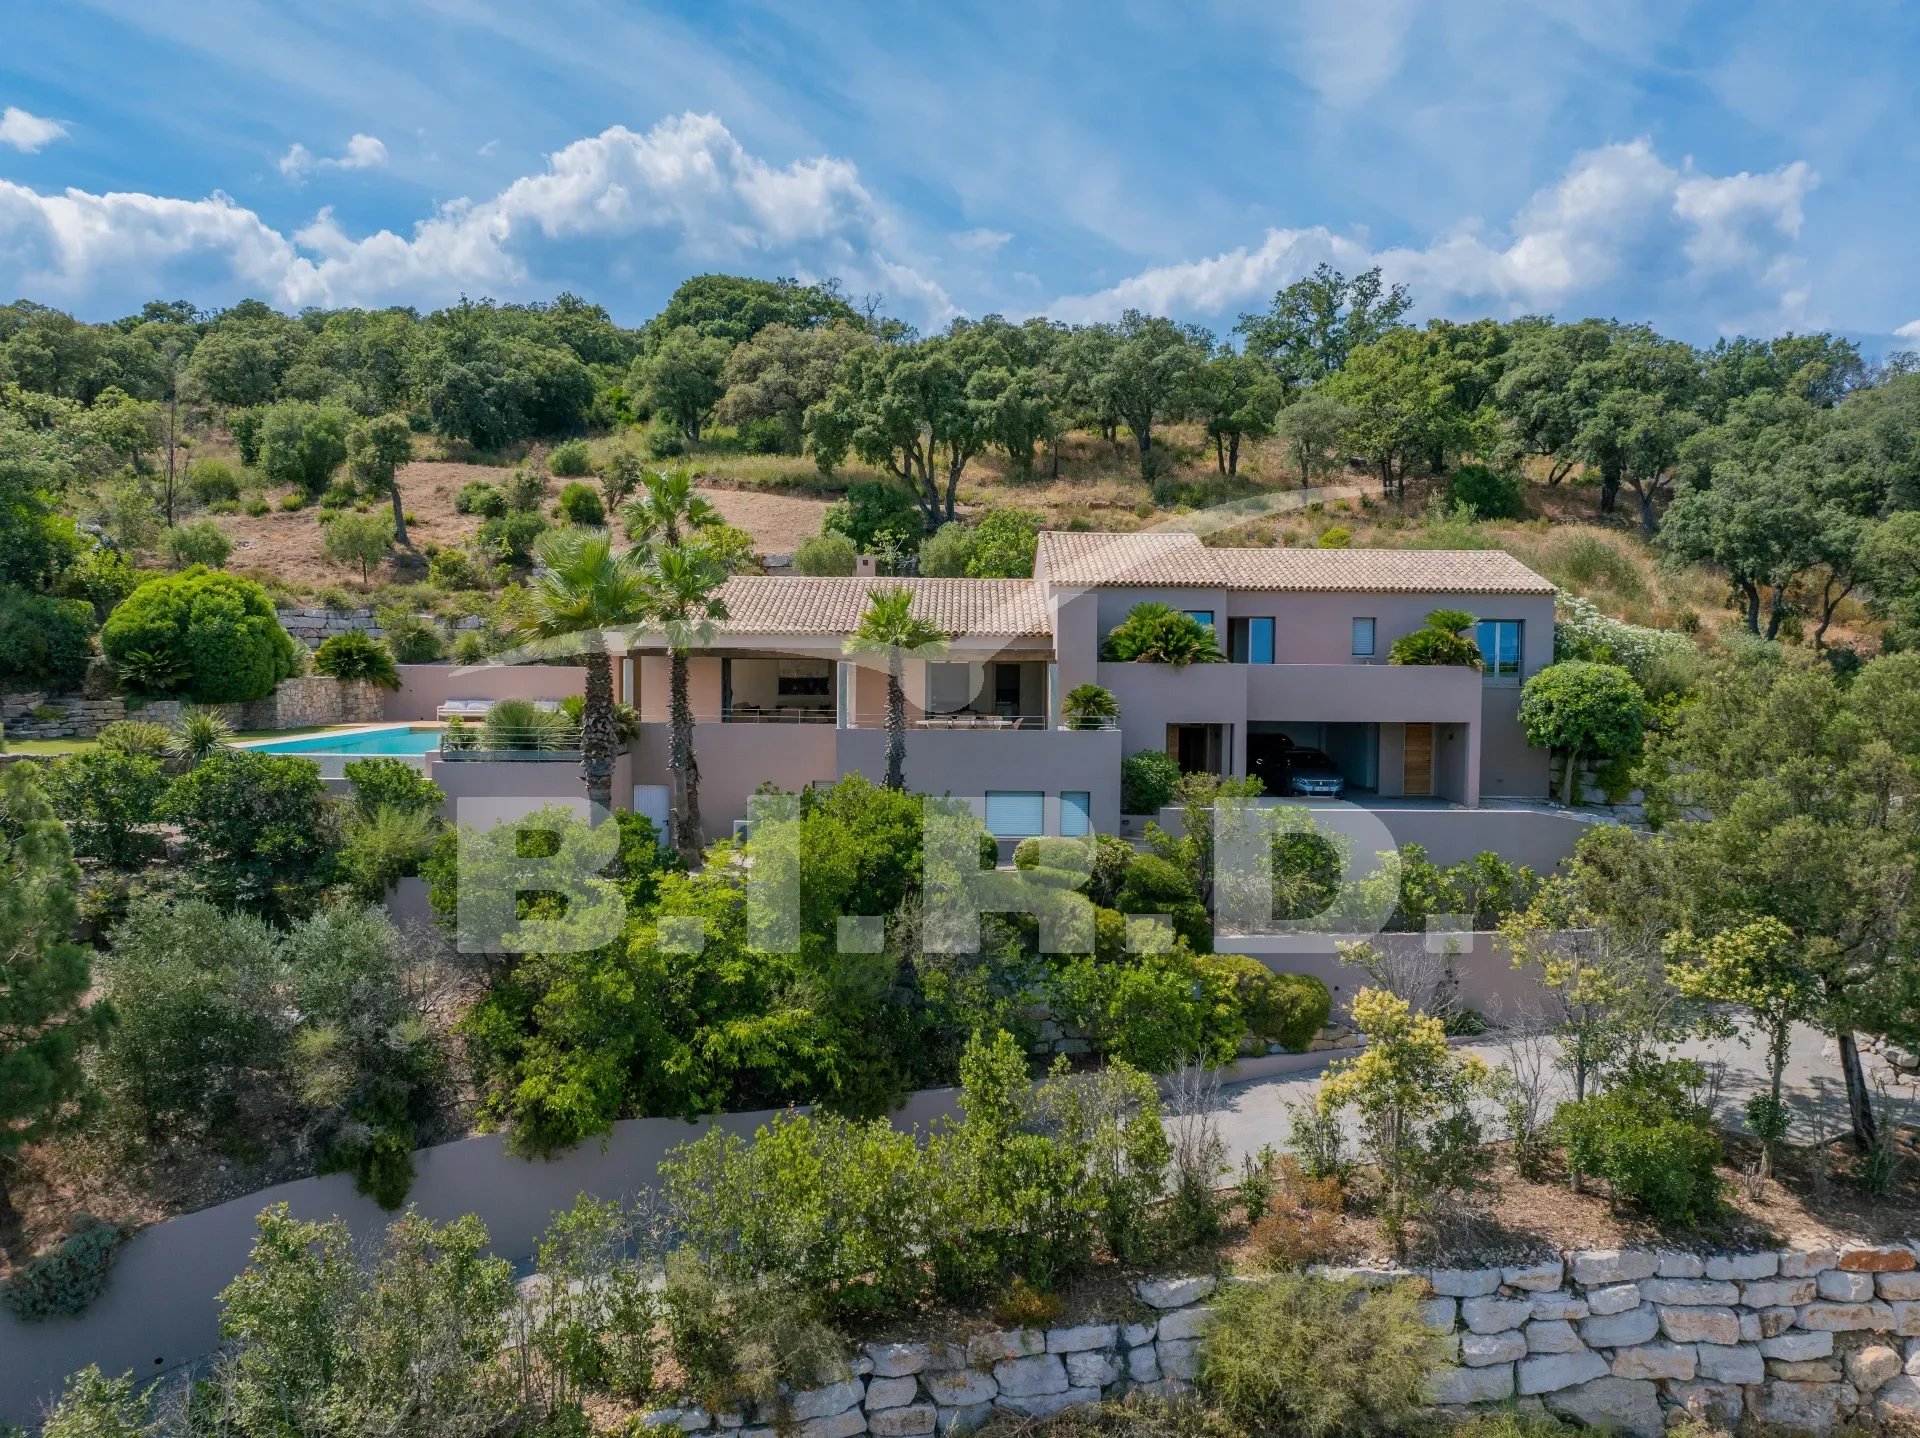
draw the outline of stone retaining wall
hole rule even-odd
[[[1447,1339],[1454,1361],[1435,1372],[1431,1395],[1440,1407],[1518,1403],[1589,1425],[1655,1438],[1683,1411],[1724,1429],[1747,1417],[1788,1429],[1821,1430],[1852,1417],[1920,1418],[1920,1251],[1910,1245],[1706,1255],[1648,1250],[1582,1250],[1524,1265],[1466,1270],[1329,1269],[1321,1272],[1370,1286],[1424,1279],[1428,1322]],[[1171,1397],[1192,1393],[1215,1277],[1142,1279],[1134,1321],[979,1333],[963,1340],[865,1345],[845,1378],[825,1387],[792,1394],[764,1410],[715,1416],[696,1406],[656,1410],[644,1423],[688,1433],[727,1429],[745,1438],[927,1435],[975,1426],[997,1410],[1038,1417],[1135,1391]]]
[[[320,675],[306,675],[283,680],[269,697],[248,703],[214,706],[236,730],[277,730],[338,724],[379,722],[383,715],[383,693],[365,681],[343,681]],[[173,725],[187,701],[154,698],[133,709],[122,696],[92,697],[84,694],[50,695],[43,692],[9,692],[0,695],[0,720],[8,737],[21,740],[36,739],[92,738],[107,724],[130,719]],[[34,718],[35,710],[59,711],[58,717]]]
[[[373,609],[334,610],[321,607],[307,608],[281,608],[276,611],[282,626],[296,639],[310,648],[316,648],[329,637],[359,630],[377,638],[386,634]],[[455,633],[485,628],[485,620],[477,616],[463,616],[450,622],[434,621]]]

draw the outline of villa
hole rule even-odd
[[[1553,659],[1554,587],[1504,552],[1207,548],[1193,533],[1106,534],[1043,532],[1032,579],[731,578],[722,592],[729,616],[689,661],[703,817],[710,837],[746,819],[750,795],[765,783],[789,790],[884,770],[886,678],[883,662],[841,653],[875,585],[912,589],[916,611],[948,636],[942,653],[904,662],[909,726],[905,777],[912,790],[970,798],[1000,838],[1123,831],[1118,784],[1124,755],[1163,748],[1185,769],[1272,777],[1289,745],[1321,750],[1339,765],[1349,801],[1406,811],[1473,813],[1495,799],[1545,799],[1549,785],[1548,755],[1527,745],[1517,720],[1520,684]],[[664,824],[667,812],[668,658],[657,642],[636,648],[618,668],[617,685],[642,716],[641,736],[624,758],[617,793]],[[1181,667],[1102,661],[1101,641],[1142,600],[1169,604],[1214,627],[1229,662]],[[1442,606],[1472,612],[1487,668],[1389,666],[1390,646]],[[1082,683],[1103,685],[1119,702],[1118,726],[1083,730],[1062,724],[1062,697]]]

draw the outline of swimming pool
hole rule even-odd
[[[438,727],[418,728],[398,727],[314,736],[249,745],[256,752],[289,754],[416,755],[437,751],[441,732]]]

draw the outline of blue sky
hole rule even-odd
[[[158,295],[217,305],[254,294],[285,307],[588,295],[629,323],[648,316],[684,275],[708,269],[840,278],[925,328],[958,313],[1104,318],[1131,304],[1230,329],[1234,317],[1325,258],[1351,273],[1375,262],[1412,287],[1421,315],[1599,314],[1646,320],[1687,339],[1832,327],[1876,352],[1920,345],[1920,184],[1920,6],[1610,0],[1099,3],[885,0],[637,5],[606,0],[325,0],[0,0],[0,297],[22,294],[105,319]]]

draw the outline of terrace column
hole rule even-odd
[[[1061,726],[1059,665],[1057,661],[1047,663],[1046,676],[1046,687],[1045,720],[1046,728],[1052,730]]]
[[[855,662],[843,659],[837,662],[836,703],[836,727],[841,729],[856,728],[856,707],[855,678],[859,668]]]

